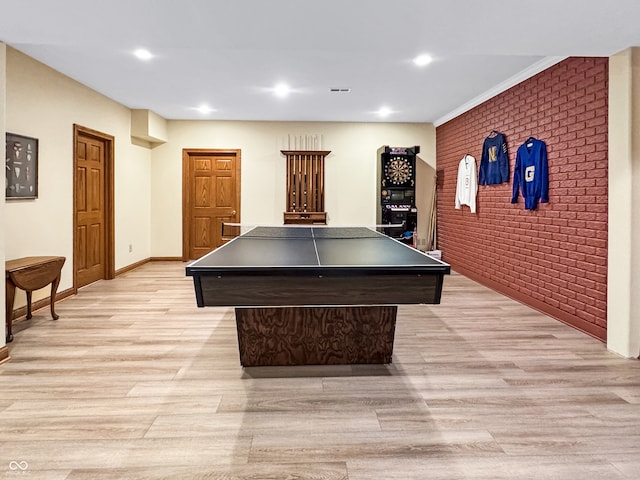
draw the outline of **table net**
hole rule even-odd
[[[223,236],[228,237],[242,236],[246,238],[284,238],[288,239],[303,238],[332,238],[339,239],[376,238],[380,237],[385,238],[382,234],[377,231],[375,226],[371,227],[365,226],[334,226],[318,225],[310,226],[306,225],[264,226],[249,225],[225,223],[223,226]]]

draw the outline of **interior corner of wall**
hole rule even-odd
[[[3,145],[5,144],[6,122],[6,48],[6,44],[0,40],[0,133]],[[5,259],[5,219],[4,215],[5,203],[3,200],[0,204],[0,223],[3,227],[0,231],[0,263],[4,265]],[[0,314],[0,324],[5,325],[6,315],[4,308]],[[0,291],[0,304],[5,306],[5,290]],[[3,334],[0,339],[0,349],[6,345],[6,340],[3,329]]]

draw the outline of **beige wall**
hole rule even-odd
[[[150,199],[151,149],[132,145],[130,134],[130,110],[13,49],[7,47],[7,74],[6,131],[39,138],[38,198],[34,200],[14,200],[5,202],[4,235],[7,259],[33,255],[62,255],[68,258],[62,274],[59,292],[72,287],[73,229],[73,125],[77,124],[115,136],[115,210],[116,270],[150,256]],[[24,294],[17,292],[16,307],[24,304]],[[49,292],[39,291],[34,298],[47,297]],[[133,244],[133,251],[129,254],[128,244]]]
[[[181,196],[182,148],[240,149],[242,166],[241,222],[251,224],[282,224],[286,192],[286,162],[280,150],[288,148],[289,139],[317,135],[321,138],[321,149],[332,151],[325,161],[325,208],[328,213],[328,223],[334,225],[361,224],[375,224],[377,203],[376,188],[376,174],[377,150],[381,145],[400,146],[421,145],[420,158],[435,165],[435,128],[430,124],[315,123],[191,121],[169,121],[168,126],[168,142],[153,149],[151,239],[151,254],[157,257],[180,256],[182,251]]]
[[[609,58],[609,212],[607,344],[609,349],[625,357],[637,357],[640,352],[640,269],[640,169],[640,47],[634,47]]]

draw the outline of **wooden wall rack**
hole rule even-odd
[[[286,156],[287,166],[287,195],[286,210],[284,214],[284,224],[326,224],[326,213],[324,209],[324,159],[331,151],[301,150],[283,150],[280,152]]]

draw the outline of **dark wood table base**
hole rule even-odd
[[[340,364],[391,364],[392,358],[397,306],[393,305],[380,306],[279,307],[235,308],[241,365],[246,367],[257,366],[315,365]]]
[[[7,261],[5,265],[6,283],[6,343],[13,341],[12,328],[13,306],[15,295],[15,289],[19,288],[26,291],[27,301],[27,319],[32,318],[31,306],[32,300],[32,292],[51,284],[50,309],[52,318],[55,320],[59,318],[54,309],[56,294],[61,275],[61,270],[65,261],[65,257],[53,256],[37,256],[16,259]]]

